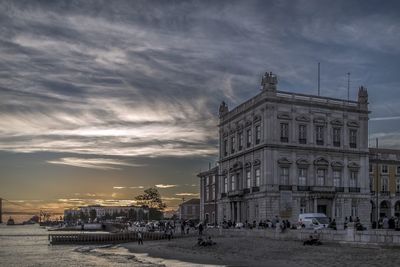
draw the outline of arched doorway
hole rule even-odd
[[[371,199],[370,203],[371,207],[371,217],[370,215],[371,222],[377,222],[377,217],[376,219],[377,215],[376,206],[374,202]]]
[[[396,217],[400,217],[400,201],[397,201],[395,204],[395,215]]]
[[[390,217],[390,202],[388,201],[382,201],[380,204],[380,214],[379,214],[381,218],[387,216],[385,217]]]

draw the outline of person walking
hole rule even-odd
[[[201,235],[202,237],[203,231],[203,226],[201,222],[198,227],[200,237]]]
[[[138,245],[143,245],[143,236],[141,232],[139,230],[138,235]]]

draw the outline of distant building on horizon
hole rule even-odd
[[[117,216],[124,216],[134,218],[134,217],[138,220],[148,220],[149,210],[145,208],[136,206],[112,206],[92,205],[87,206],[82,206],[76,209],[68,209],[64,210],[64,218],[79,217],[83,212],[86,216],[90,216],[91,212],[95,211],[96,217],[98,219],[104,219],[111,218]]]
[[[194,198],[180,204],[178,214],[179,212],[179,219],[182,220],[199,220],[200,218],[200,199],[196,199]]]

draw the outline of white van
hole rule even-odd
[[[299,228],[314,229],[320,229],[327,228],[329,224],[329,220],[327,216],[325,214],[321,213],[305,213],[299,215],[298,226]]]

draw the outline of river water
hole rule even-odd
[[[48,231],[36,225],[7,226],[0,223],[0,266],[37,266],[46,267],[55,266],[59,267],[64,266],[100,266],[104,267],[113,266],[201,266],[185,262],[149,257],[145,254],[137,254],[131,253],[124,248],[117,246],[80,246],[62,245],[50,246],[48,240]]]

